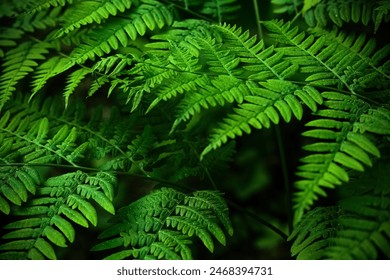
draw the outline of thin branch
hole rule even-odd
[[[284,145],[279,125],[275,125],[276,138],[278,147],[281,164],[282,174],[285,193],[285,197],[287,208],[287,219],[288,223],[289,233],[291,233],[293,224],[292,223],[292,210],[291,193],[289,185],[288,172],[287,165],[284,148]],[[257,0],[253,0],[254,10],[255,12],[258,35],[263,40],[263,33],[261,25],[261,20]],[[287,237],[284,233],[278,232],[283,238],[287,239]],[[263,44],[263,51],[266,45]],[[262,222],[267,222],[266,220]],[[267,226],[272,226],[271,224]]]
[[[270,223],[266,220],[262,218],[252,211],[245,208],[244,208],[228,199],[224,199],[227,201],[228,205],[244,213],[248,216],[252,218],[265,226],[277,234],[284,240],[286,241],[288,237],[289,236],[280,229]]]
[[[256,24],[259,38],[259,40],[263,40],[263,30],[262,30],[260,14],[258,5],[257,0],[253,0],[253,3],[256,20]],[[264,44],[263,47],[263,51],[265,47],[265,45]]]
[[[285,192],[285,201],[287,208],[287,217],[289,233],[291,233],[292,229],[293,229],[292,214],[293,209],[292,208],[292,202],[291,200],[292,196],[290,187],[289,183],[288,172],[287,163],[285,153],[283,140],[281,132],[280,127],[279,125],[275,125],[275,129],[278,149],[279,149],[279,157],[280,157],[282,173],[284,190]]]
[[[167,4],[174,6],[174,7],[184,11],[206,21],[214,23],[218,23],[216,21],[208,17],[196,12],[192,10],[188,9],[188,7],[184,7],[172,2],[168,0],[162,0],[162,2],[165,2]]]

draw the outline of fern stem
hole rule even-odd
[[[256,21],[257,31],[259,36],[259,40],[262,40],[263,38],[263,31],[261,25],[261,21],[259,9],[258,5],[257,0],[253,0],[254,11],[255,13]],[[263,51],[265,47],[265,45],[264,44],[263,47]]]
[[[296,14],[292,20],[291,19],[291,23],[294,23],[302,14],[302,12],[300,11],[298,12],[296,8]]]
[[[289,181],[288,176],[287,165],[285,155],[284,146],[279,125],[275,125],[275,127],[277,142],[281,164],[282,173],[285,192],[285,197],[287,209],[288,231],[291,232],[292,228],[292,209],[291,194],[289,186]],[[253,0],[253,4],[255,12],[257,29],[259,38],[261,41],[263,38],[263,31],[261,25],[261,20],[257,0]],[[274,231],[279,234],[282,238],[287,239],[287,236],[278,229],[273,226],[266,221],[261,221],[264,225],[264,222],[268,223],[267,227],[273,228]],[[263,51],[265,48],[265,44],[263,44]]]
[[[199,161],[199,163],[201,167],[204,171],[213,188],[216,190],[218,190],[218,188],[208,169],[203,165],[201,161]],[[200,158],[200,155],[199,154],[195,149],[194,152],[196,154],[197,158]]]
[[[173,6],[174,7],[184,11],[197,17],[204,20],[209,21],[207,22],[217,23],[216,21],[212,20],[212,19],[205,16],[192,10],[188,9],[188,7],[184,7],[170,1],[166,0],[162,0],[162,2],[166,2],[165,3]]]
[[[288,237],[288,235],[278,228],[264,219],[260,217],[255,213],[252,211],[242,207],[234,202],[228,199],[226,199],[228,205],[244,213],[265,226],[277,234],[284,240],[286,241]]]
[[[285,193],[285,201],[287,209],[287,213],[288,227],[289,233],[291,233],[293,227],[292,218],[292,210],[291,191],[289,186],[289,182],[287,164],[284,147],[283,141],[280,128],[279,125],[275,125],[275,131],[277,142],[281,164],[281,168],[282,172],[283,182]]]
[[[348,95],[352,94],[351,93],[350,91],[336,88],[328,86],[320,85],[316,85],[315,87],[330,91],[334,91]],[[372,104],[379,106],[383,106],[383,104],[373,99],[361,94],[355,93],[353,93],[353,95],[365,100],[366,101]],[[288,81],[290,82],[297,85],[301,85],[304,86],[309,84],[307,82],[295,81]],[[385,91],[379,91],[365,92],[365,94],[372,94],[387,93],[387,91],[383,90]],[[239,76],[238,79],[240,79]]]

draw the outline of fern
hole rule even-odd
[[[336,86],[341,89],[346,87],[351,93],[363,86],[354,76],[357,71],[368,68],[365,73],[367,81],[363,82],[365,87],[370,86],[364,84],[377,79],[384,78],[388,80],[388,73],[384,72],[375,65],[389,53],[388,45],[374,54],[372,54],[375,47],[375,42],[371,41],[364,45],[364,36],[361,36],[354,41],[354,36],[347,37],[343,34],[335,40],[327,41],[326,36],[322,36],[316,39],[312,34],[306,38],[304,33],[299,33],[297,28],[290,29],[290,24],[285,24],[281,21],[273,21],[265,24],[268,29],[274,33],[271,35],[273,39],[284,44],[293,46],[279,48],[277,51],[290,58],[293,63],[301,66],[301,73],[313,73],[304,80],[311,84],[319,86]],[[372,60],[367,57],[372,55]],[[368,66],[373,69],[370,72]]]
[[[390,234],[389,227],[389,206],[388,187],[385,183],[388,177],[389,168],[388,164],[383,164],[378,166],[379,172],[369,172],[359,180],[350,183],[344,188],[354,189],[358,188],[360,191],[356,195],[343,199],[338,207],[317,208],[310,211],[298,225],[289,238],[294,241],[291,249],[292,255],[296,255],[300,259],[377,259],[379,253],[383,253],[386,258],[389,258],[390,246],[388,239]]]
[[[28,193],[35,195],[38,186],[40,182],[40,178],[39,174],[35,169],[27,167],[16,168],[4,166],[0,170],[2,184],[1,188],[0,205],[0,209],[4,214],[9,214],[11,208],[9,202],[16,205],[21,206],[22,203],[27,201]]]
[[[97,214],[95,208],[89,201],[93,201],[109,213],[114,214],[115,212],[112,202],[113,196],[113,185],[115,182],[115,177],[107,173],[101,172],[94,175],[78,171],[73,173],[69,173],[48,179],[44,184],[37,192],[35,198],[30,200],[22,209],[15,210],[12,214],[25,216],[28,217],[8,224],[5,228],[12,230],[3,236],[3,239],[10,240],[0,246],[0,251],[7,251],[0,254],[1,259],[57,259],[53,246],[66,247],[68,242],[73,242],[75,237],[75,229],[69,221],[80,225],[87,228],[90,224],[97,226]]]
[[[291,244],[273,240],[265,242],[262,228],[244,218],[248,215],[283,238],[292,241],[291,254],[299,258],[340,259],[346,258],[367,259],[389,257],[388,202],[388,159],[390,133],[389,76],[389,45],[383,38],[384,26],[388,19],[388,1],[313,1],[273,0],[272,5],[284,18],[277,20],[271,11],[261,10],[261,22],[257,5],[268,7],[266,2],[240,3],[234,0],[182,1],[149,0],[55,1],[6,1],[0,3],[0,55],[2,68],[0,75],[0,209],[4,230],[0,247],[2,259],[72,258],[79,227],[96,226],[102,240],[85,244],[111,259],[180,259],[203,258],[204,251],[193,248],[192,241],[201,244],[218,258],[229,251],[215,248],[219,244],[233,248],[244,239],[250,244],[252,258],[264,257],[259,248],[266,243],[279,248],[268,247],[266,252],[288,250]],[[284,191],[269,186],[279,186],[279,170],[283,172]],[[229,219],[227,204],[232,208],[232,224]],[[295,172],[295,177],[290,180],[286,175]],[[287,233],[274,225],[290,229]],[[231,238],[233,225],[237,234]],[[226,192],[229,202],[221,195]],[[278,147],[280,158],[274,154]]]
[[[221,23],[223,18],[224,19],[225,19],[230,16],[231,18],[231,14],[238,10],[241,7],[235,3],[237,1],[233,0],[213,0],[211,1],[205,1],[202,8],[200,12],[211,16],[216,19]]]
[[[13,28],[1,28],[0,35],[0,45],[2,48],[5,47],[11,47],[16,45],[15,39],[20,39],[23,34],[24,33],[20,30]],[[3,49],[0,49],[0,57],[4,57],[4,53]]]
[[[78,146],[76,143],[78,137],[77,128],[64,124],[60,125],[56,124],[51,127],[49,119],[31,110],[21,112],[10,109],[5,112],[1,119],[1,130],[3,138],[3,142],[1,146],[3,155],[2,160],[5,162],[14,162],[20,160],[26,163],[38,163],[59,162],[64,161],[75,166],[77,161],[80,156],[80,151],[86,150],[88,143],[82,143]]]
[[[188,195],[182,193],[169,188],[163,188],[120,210],[115,224],[100,235],[107,240],[95,246],[92,250],[107,250],[116,248],[116,252],[105,259],[123,259],[127,258],[150,259],[192,259],[190,245],[192,236],[197,236],[208,250],[213,252],[214,248],[213,236],[220,244],[226,245],[226,237],[219,224],[232,236],[233,230],[227,215],[227,207],[223,200],[218,193],[207,191],[198,191]]]
[[[108,17],[117,15],[120,11],[122,13],[131,8],[133,4],[137,5],[139,1],[123,0],[109,0],[105,1],[83,1],[77,2],[68,9],[61,19],[63,27],[57,32],[56,36],[61,36],[74,30],[81,27],[83,25],[94,23],[94,22],[100,24],[103,20],[108,18]]]
[[[305,17],[306,22],[311,26],[319,25],[320,26],[326,26],[329,20],[338,26],[342,26],[345,23],[351,22],[356,23],[360,22],[366,25],[372,20],[375,24],[375,30],[377,30],[382,21],[388,22],[389,18],[383,16],[389,8],[387,1],[379,1],[373,2],[364,0],[351,2],[347,1],[329,0],[331,1],[323,1],[319,3],[311,8],[306,10]]]
[[[275,6],[274,11],[276,13],[293,13],[302,10],[306,23],[312,27],[316,26],[325,27],[330,25],[330,23],[340,27],[347,23],[361,23],[366,26],[372,21],[376,32],[383,22],[389,22],[389,17],[388,15],[389,5],[388,1],[366,1],[368,0],[350,1],[335,0],[317,1],[276,0],[272,0],[272,2]]]
[[[60,15],[63,7],[57,7],[51,10],[43,10],[39,12],[35,13],[30,13],[18,16],[17,20],[13,26],[15,28],[21,29],[27,32],[32,32],[36,29],[45,29],[56,26],[58,22],[58,18]]]
[[[59,56],[54,56],[38,66],[36,71],[32,82],[32,86],[31,99],[36,94],[43,88],[44,88],[48,80],[71,67],[68,60]]]
[[[35,44],[31,42],[26,42],[11,50],[6,53],[6,58],[2,65],[3,69],[2,74],[0,78],[0,88],[1,92],[0,99],[0,111],[4,105],[9,99],[12,95],[16,89],[15,86],[17,85],[18,81],[22,79],[35,69],[33,68],[39,64],[35,60],[41,60],[46,58],[42,55],[47,53],[50,45],[46,43],[39,43]]]
[[[278,124],[281,116],[285,122],[290,122],[293,114],[298,119],[302,119],[303,109],[300,100],[308,104],[315,110],[316,108],[316,102],[322,104],[322,96],[312,87],[306,87],[304,91],[294,86],[293,84],[286,81],[272,80],[267,80],[269,82],[259,83],[262,87],[252,84],[251,91],[258,94],[246,97],[247,103],[241,104],[239,108],[235,109],[235,113],[230,115],[214,132],[210,139],[210,143],[202,153],[202,156],[206,154],[212,149],[216,149],[230,138],[234,138],[242,135],[244,131],[249,134],[251,131],[251,127],[258,129],[270,127],[271,123]]]
[[[147,4],[143,4],[136,8],[129,18],[115,18],[100,26],[99,29],[92,31],[87,41],[72,52],[70,56],[72,60],[78,63],[83,63],[88,59],[94,59],[95,55],[101,56],[106,53],[108,53],[112,50],[116,50],[120,45],[127,46],[129,39],[134,40],[136,39],[138,35],[144,35],[147,30],[154,30],[156,27],[161,28],[172,23],[172,17],[166,7],[155,2],[152,2],[156,5]]]
[[[304,146],[304,150],[315,152],[301,159],[304,164],[299,167],[300,171],[296,174],[304,178],[296,182],[296,186],[300,191],[295,194],[296,221],[300,220],[304,210],[309,208],[317,198],[318,195],[327,195],[323,188],[332,188],[350,180],[347,170],[364,171],[364,165],[371,167],[373,165],[371,157],[380,158],[380,152],[376,147],[373,141],[376,134],[388,135],[387,122],[390,115],[388,110],[380,108],[370,110],[367,104],[356,98],[333,92],[324,92],[323,95],[327,100],[323,103],[327,108],[317,112],[319,118],[308,123],[305,125],[315,128],[303,133],[304,136],[315,138],[319,140],[311,144]],[[382,119],[376,118],[368,123],[365,117],[367,114],[372,115],[373,111],[382,115]]]
[[[53,7],[64,6],[68,4],[72,4],[73,0],[40,0],[36,1],[29,0],[21,2],[20,0],[21,4],[18,8],[23,10],[22,11],[25,13],[33,13],[46,9]]]
[[[240,6],[236,0],[209,0],[205,1],[193,0],[176,0],[173,2],[178,2],[178,5],[183,6],[184,9],[189,11],[194,10],[201,14],[212,18],[220,23],[229,19],[235,18],[234,12],[237,12],[240,8]]]

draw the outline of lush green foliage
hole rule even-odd
[[[59,248],[74,244],[81,227],[96,226],[100,237],[89,249],[107,259],[191,259],[197,250],[191,244],[198,241],[213,253],[216,241],[228,248],[234,225],[229,218],[228,204],[243,215],[249,215],[285,238],[293,256],[304,259],[372,259],[390,256],[390,176],[388,151],[390,146],[389,44],[380,37],[389,16],[389,1],[295,1],[291,0],[253,1],[253,7],[233,0],[184,1],[130,0],[85,1],[81,0],[25,1],[8,0],[1,3],[0,55],[2,59],[0,88],[0,216],[8,219],[0,248],[0,257],[8,259],[55,259],[63,252]],[[301,163],[286,164],[281,136],[277,133],[285,185],[284,194],[273,192],[269,199],[285,204],[283,226],[290,226],[291,233],[284,233],[271,224],[275,221],[259,207],[255,213],[223,197],[225,190],[214,178],[229,179],[229,167],[243,155],[248,137],[258,135],[266,143],[267,136],[261,131],[271,127],[299,127],[300,122],[307,126],[298,142],[308,154],[301,154]],[[254,9],[249,23],[235,16],[245,9]],[[261,22],[257,2],[282,16],[272,20],[273,12],[263,12]],[[292,187],[287,177],[287,170],[295,171],[296,180]],[[246,186],[236,185],[233,192],[239,198]]]

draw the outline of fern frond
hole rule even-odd
[[[380,135],[390,135],[388,130],[390,111],[383,108],[374,109],[370,109],[368,104],[352,96],[349,96],[334,92],[323,92],[322,95],[326,100],[323,104],[328,108],[319,111],[315,114],[319,117],[305,125],[315,129],[304,132],[303,135],[309,137],[319,139],[314,143],[304,146],[304,149],[313,153],[301,159],[303,163],[299,168],[298,176],[303,177],[303,180],[299,180],[294,184],[299,190],[295,195],[294,201],[295,213],[295,223],[300,220],[305,210],[309,209],[313,202],[318,199],[318,195],[326,196],[326,192],[322,188],[334,188],[336,186],[349,181],[348,170],[364,171],[364,165],[372,167],[373,163],[371,157],[380,158],[380,153],[373,141],[375,134]]]
[[[296,13],[298,12],[298,8],[303,4],[304,0],[271,0],[271,4],[273,5],[273,12],[277,14],[282,14],[286,13],[291,14],[295,12]],[[307,1],[309,2],[313,2],[315,3],[319,1]]]
[[[123,151],[124,152],[111,160],[108,160],[101,168],[104,170],[127,170],[141,168],[142,172],[144,166],[145,168],[148,164],[147,160],[148,154],[152,149],[155,142],[155,138],[153,134],[150,126],[146,126],[142,134],[138,135],[127,147],[127,149]]]
[[[178,94],[182,94],[189,91],[195,91],[199,87],[207,85],[209,80],[207,76],[200,76],[195,74],[189,73],[179,73],[176,79],[171,82],[173,83],[163,85],[158,89],[157,93],[157,97],[151,103],[146,112],[148,113],[150,111],[155,107],[162,101],[167,101],[171,99],[176,97]]]
[[[209,85],[199,89],[198,92],[186,95],[179,104],[176,118],[171,130],[171,134],[181,122],[188,120],[192,116],[200,112],[202,108],[208,109],[209,107],[222,106],[226,103],[234,103],[232,102],[242,103],[245,97],[251,94],[247,87],[242,81],[230,76],[225,75],[221,75],[216,78],[211,80]]]
[[[49,104],[49,108],[45,107],[43,112],[35,111],[36,104],[28,104],[31,106],[30,110],[22,110],[18,107],[8,109],[0,120],[0,130],[3,136],[3,142],[0,149],[2,150],[3,160],[7,162],[14,162],[35,163],[66,162],[76,167],[75,163],[81,158],[89,146],[87,142],[78,143],[79,136],[76,127],[72,127],[68,124],[60,123],[55,119],[50,122],[48,116],[43,116],[45,111],[52,109],[50,100],[48,99],[44,106]]]
[[[100,238],[109,239],[97,245],[92,249],[97,251],[113,249],[117,252],[107,257],[107,259],[121,258],[136,258],[143,259],[147,258],[170,259],[188,259],[192,257],[188,246],[193,235],[197,236],[209,250],[213,252],[214,242],[211,235],[218,240],[221,244],[225,244],[225,235],[219,225],[220,222],[229,234],[234,233],[228,217],[226,204],[219,194],[211,191],[198,191],[188,195],[169,188],[162,188],[140,199],[119,211],[117,223],[102,233]]]
[[[23,30],[27,32],[32,32],[37,29],[46,29],[51,27],[55,27],[58,23],[60,15],[63,10],[61,6],[59,6],[52,9],[44,10],[33,13],[28,13],[17,17],[13,27]]]
[[[264,45],[263,41],[257,41],[256,36],[250,37],[248,31],[244,32],[239,28],[223,25],[214,25],[208,26],[200,23],[190,30],[183,30],[179,24],[174,24],[179,29],[175,33],[171,31],[166,34],[155,36],[154,39],[166,40],[170,44],[156,43],[149,44],[156,49],[162,50],[157,54],[164,57],[166,48],[173,50],[167,59],[177,61],[184,57],[191,63],[191,67],[183,63],[179,65],[173,63],[173,69],[178,68],[182,71],[194,71],[204,73],[212,73],[211,78],[196,78],[197,83],[192,82],[196,76],[187,74],[178,74],[178,82],[168,86],[160,87],[168,92],[168,97],[163,96],[163,100],[177,96],[175,86],[180,86],[184,96],[178,106],[178,113],[171,132],[182,122],[199,113],[201,109],[209,109],[209,107],[223,106],[227,103],[242,103],[246,96],[253,94],[247,83],[241,80],[243,76],[251,80],[262,80],[268,78],[277,78],[281,80],[294,74],[298,68],[284,59],[281,54],[275,53],[274,48],[263,49]],[[157,97],[147,111],[162,99]],[[207,69],[199,65],[199,61],[206,61]],[[179,48],[181,52],[177,60],[173,57]],[[291,105],[295,101],[288,98]],[[307,101],[313,99],[302,97]],[[313,102],[308,101],[313,108]],[[182,76],[188,80],[180,79]],[[178,42],[172,45],[172,41]],[[187,90],[192,94],[186,94]]]
[[[26,1],[20,1],[22,6],[18,8],[22,9],[23,13],[29,14],[32,13],[38,12],[45,9],[48,9],[52,7],[64,6],[68,4],[72,4],[74,0],[37,0],[39,1],[33,0],[30,0]]]
[[[16,205],[20,206],[24,202],[26,202],[28,197],[28,193],[35,194],[37,187],[40,183],[40,177],[38,172],[34,169],[30,167],[23,167],[19,168],[3,166],[0,169],[0,178],[1,182],[0,193],[0,209],[3,213],[8,214],[10,213],[10,207],[9,202]]]
[[[15,28],[11,28],[1,27],[0,30],[0,57],[4,57],[4,52],[3,47],[7,48],[9,47],[13,47],[17,45],[16,40],[21,38],[24,32],[21,30]]]
[[[367,26],[369,22],[375,22],[375,30],[377,30],[379,26],[383,21],[388,21],[390,16],[383,17],[389,9],[388,1],[374,1],[362,0],[350,2],[351,1],[333,0],[325,0],[304,11],[304,17],[307,23],[312,27],[317,26],[325,27],[330,21],[340,27],[345,23],[352,22],[356,23],[360,22]],[[382,11],[382,15],[378,14]]]
[[[68,76],[66,84],[67,84],[63,93],[63,95],[65,99],[65,109],[68,105],[69,97],[73,94],[77,87],[84,78],[85,80],[85,76],[93,72],[89,69],[80,68]]]
[[[340,89],[345,88],[354,93],[361,91],[376,79],[384,77],[388,80],[389,73],[385,73],[377,67],[379,63],[390,51],[389,45],[374,53],[375,42],[372,40],[365,44],[365,38],[363,35],[355,39],[353,36],[346,37],[345,34],[340,34],[339,40],[330,40],[325,36],[321,36],[317,38],[313,35],[307,36],[304,32],[299,33],[298,27],[291,28],[291,23],[284,24],[283,21],[270,21],[263,24],[273,33],[268,36],[288,47],[280,47],[275,50],[281,53],[295,64],[299,65],[301,73],[309,73],[305,80],[310,84],[318,86],[336,86]],[[362,76],[361,80],[356,80],[356,73],[362,71],[363,68],[365,72]]]
[[[211,73],[217,73],[223,75],[228,75],[232,76],[239,75],[242,71],[238,67],[240,59],[236,57],[234,53],[227,49],[222,46],[222,42],[219,41],[217,37],[206,29],[201,29],[193,33],[193,38],[191,43],[195,45],[198,48],[202,50],[202,54]]]
[[[384,46],[380,49],[376,51],[376,41],[373,39],[367,40],[364,34],[357,36],[353,34],[348,35],[343,32],[338,32],[336,29],[331,32],[325,32],[320,29],[315,29],[311,32],[317,36],[324,36],[327,42],[332,42],[337,46],[337,50],[340,51],[340,55],[337,54],[331,58],[336,59],[344,54],[351,56],[351,59],[348,66],[344,68],[344,75],[342,75],[353,90],[358,91],[363,91],[364,88],[377,88],[380,83],[382,87],[389,88],[390,71],[386,68],[385,64],[381,65],[381,62],[390,54],[390,45],[388,44]],[[339,63],[346,63],[345,58]]]
[[[0,18],[7,17],[11,17],[16,15],[18,7],[16,7],[17,5],[18,4],[14,2],[16,1],[10,0],[5,0],[0,2]]]
[[[316,26],[323,28],[330,25],[332,23],[339,27],[346,23],[361,23],[367,26],[371,21],[375,26],[375,33],[383,22],[388,22],[390,18],[388,11],[390,7],[388,1],[374,1],[364,0],[354,1],[332,0],[317,0],[313,1],[293,0],[272,0],[271,2],[275,5],[274,10],[275,13],[296,13],[300,10],[302,11],[303,17],[308,25],[312,27]]]
[[[115,76],[121,72],[127,66],[132,64],[132,55],[130,54],[125,55],[121,54],[115,54],[117,55],[110,56],[106,58],[103,58],[99,61],[93,66],[92,70],[107,76],[108,77]]]
[[[35,69],[34,68],[39,64],[35,61],[45,59],[44,54],[48,53],[48,48],[50,48],[50,45],[46,43],[37,43],[27,42],[21,44],[17,47],[11,50],[6,53],[4,61],[2,65],[3,69],[0,79],[0,111],[16,89],[15,86],[17,85],[18,81],[22,79]]]
[[[72,223],[78,224],[84,227],[88,227],[90,223],[95,226],[97,225],[97,215],[96,210],[91,202],[95,203],[109,213],[114,214],[115,210],[112,204],[112,195],[115,183],[115,177],[108,173],[102,172],[95,174],[87,174],[80,171],[49,178],[41,187],[37,188],[36,196],[28,201],[28,203],[22,208],[18,208],[13,211],[13,215],[19,215],[27,217],[21,220],[13,222],[4,227],[12,231],[3,236],[3,239],[9,239],[13,240],[0,245],[0,251],[6,251],[0,254],[0,258],[11,259],[56,259],[56,255],[53,246],[66,247],[68,242],[74,242],[75,234],[75,230]]]
[[[203,2],[203,6],[201,10],[199,11],[202,13],[210,16],[217,19],[219,23],[223,22],[227,19],[231,18],[235,15],[231,15],[235,12],[240,8],[236,0],[209,0]]]
[[[136,8],[133,13],[130,14],[129,18],[114,18],[101,25],[90,33],[86,41],[72,52],[70,56],[72,60],[78,63],[83,63],[88,59],[94,59],[96,55],[101,56],[119,48],[120,45],[126,47],[129,40],[135,40],[138,35],[144,35],[147,30],[153,30],[172,24],[173,18],[170,12],[165,6],[153,1],[154,5],[148,4],[143,4]]]
[[[373,19],[375,23],[375,32],[377,31],[380,25],[383,21],[387,22],[389,21],[390,13],[389,14],[390,7],[390,3],[387,1],[379,1],[379,3],[378,7],[375,8],[374,13]]]
[[[297,226],[289,238],[294,241],[291,251],[299,259],[374,259],[378,258],[378,254],[382,253],[386,258],[390,258],[390,244],[389,240],[390,234],[390,206],[389,187],[387,183],[389,178],[389,165],[381,164],[366,174],[361,179],[346,185],[345,188],[354,189],[359,189],[359,193],[345,199],[340,202],[340,206],[336,207],[319,208],[309,211]]]
[[[107,0],[103,1],[83,1],[77,2],[66,10],[66,12],[61,19],[63,27],[56,33],[55,37],[59,37],[81,27],[83,25],[90,24],[94,22],[100,24],[104,20],[111,16],[115,16],[119,13],[122,13],[129,9],[134,5],[138,5],[138,0],[134,1],[130,0]]]
[[[290,122],[293,115],[298,119],[301,119],[303,115],[303,108],[300,102],[306,103],[308,107],[314,111],[317,109],[316,104],[322,104],[322,98],[318,91],[314,88],[306,85],[302,90],[297,86],[290,82],[281,80],[268,80],[267,82],[253,83],[249,83],[249,90],[255,95],[245,97],[246,102],[239,105],[239,107],[234,109],[234,114],[230,114],[214,131],[210,139],[209,145],[202,151],[201,158],[213,149],[219,148],[222,144],[227,142],[228,138],[234,139],[236,136],[240,136],[244,133],[251,133],[251,127],[258,129],[270,127],[271,123],[278,124],[281,116],[285,122]]]
[[[204,1],[194,0],[175,0],[171,2],[177,2],[177,5],[182,6],[183,9],[189,11],[195,11],[201,14],[218,21],[219,23],[235,18],[236,16],[234,13],[240,9],[240,6],[237,0],[208,0]]]
[[[30,99],[34,97],[41,89],[43,89],[49,79],[56,76],[65,71],[69,69],[73,64],[66,58],[58,56],[53,56],[43,63],[38,66],[34,74],[32,81],[32,90]]]
[[[274,52],[274,48],[272,45],[266,49],[263,40],[258,41],[256,36],[250,37],[249,29],[243,33],[241,28],[224,24],[225,25],[215,25],[212,27],[220,32],[224,39],[225,44],[229,45],[230,51],[237,54],[240,58],[241,63],[244,63],[243,68],[248,70],[248,79],[262,81],[271,78],[284,79],[293,74],[297,69],[296,67],[287,61],[281,59],[279,54]]]

